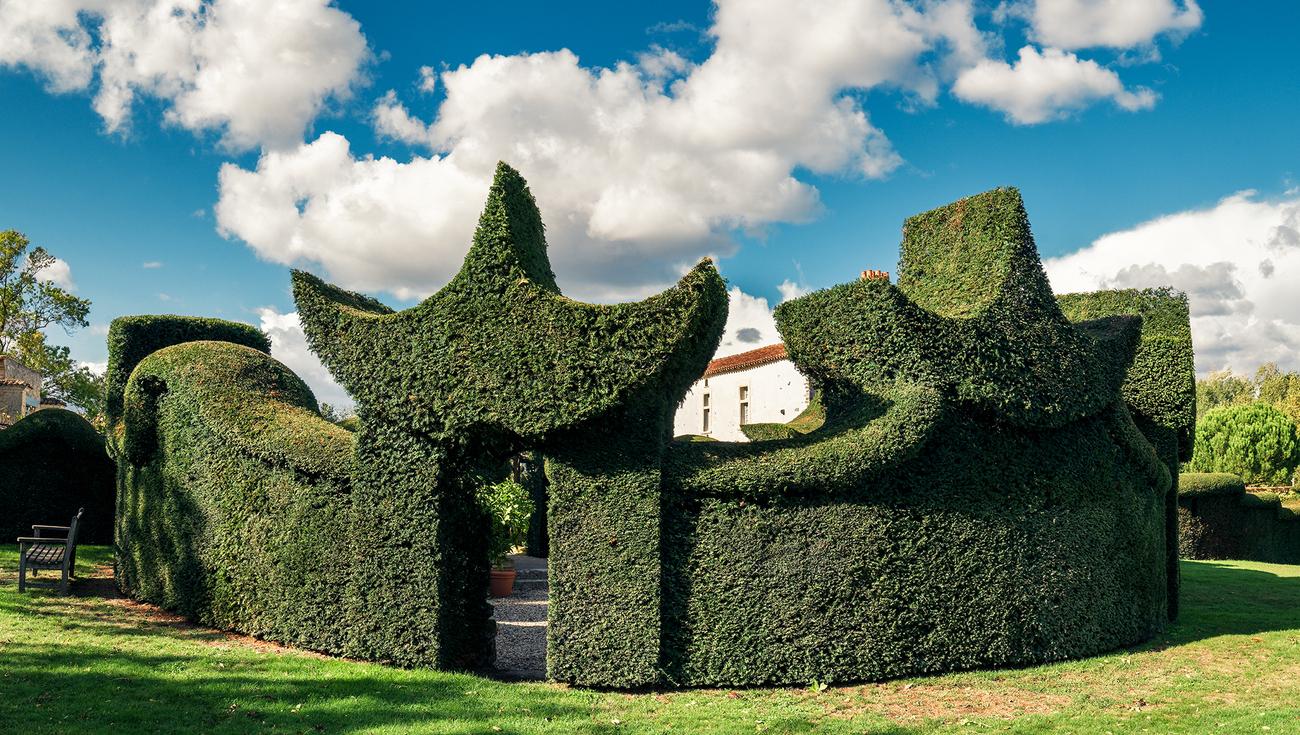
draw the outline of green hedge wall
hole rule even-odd
[[[711,263],[701,263],[670,290],[639,303],[604,306],[578,303],[560,294],[547,258],[544,228],[532,194],[516,170],[500,164],[461,272],[444,288],[415,307],[396,313],[368,297],[343,291],[302,272],[293,273],[294,294],[309,344],[359,404],[355,543],[366,550],[353,576],[351,599],[359,618],[364,610],[385,611],[371,620],[358,655],[410,664],[472,669],[491,660],[493,631],[487,601],[486,521],[473,501],[476,479],[517,451],[636,405],[609,445],[626,441],[650,468],[658,451],[666,396],[682,392],[702,372],[719,339],[726,311],[725,287]],[[638,616],[656,615],[650,590],[657,587],[657,573],[640,576],[657,558],[627,570],[578,569],[551,524],[553,612],[552,636],[602,617],[605,631],[623,624],[628,635],[611,645],[635,657],[654,656],[658,644],[632,638]],[[588,533],[607,546],[612,533],[654,539],[658,521],[657,471],[635,469],[619,481],[622,499],[598,493],[582,506],[589,519],[609,513],[609,526],[575,528],[566,542]],[[599,610],[570,605],[567,588],[598,588],[612,582],[638,588],[636,594]],[[552,494],[551,507],[571,502],[572,495]],[[572,494],[586,494],[585,480],[573,480]],[[641,429],[656,426],[648,440]]]
[[[341,615],[353,552],[346,540],[351,536],[350,477],[353,448],[352,434],[320,417],[312,391],[284,366],[257,350],[228,342],[196,341],[165,347],[140,360],[123,392],[124,446],[118,468],[117,564],[119,585],[129,596],[161,605],[204,624],[322,651],[348,654],[352,622]]]
[[[1058,302],[1068,318],[1079,323],[1119,315],[1136,315],[1142,317],[1142,333],[1137,352],[1127,373],[1122,392],[1131,414],[1168,468],[1174,481],[1165,499],[1167,563],[1170,620],[1177,619],[1179,595],[1178,551],[1179,547],[1178,482],[1180,464],[1191,458],[1194,444],[1196,417],[1196,384],[1188,304],[1186,295],[1168,288],[1138,290],[1119,290],[1058,296]]]
[[[117,318],[111,323],[108,335],[108,360],[106,374],[106,412],[110,423],[120,417],[124,390],[134,368],[144,358],[158,349],[180,343],[198,340],[215,340],[241,344],[269,354],[271,345],[265,334],[251,325],[210,318],[169,315],[142,315]]]
[[[1245,493],[1245,483],[1239,476],[1229,473],[1184,473],[1180,474],[1178,491],[1180,500],[1210,496],[1228,495],[1237,496]]]
[[[1241,478],[1227,473],[1184,473],[1180,480],[1179,509],[1181,533],[1180,550],[1183,557],[1195,559],[1243,559],[1273,563],[1300,564],[1300,519],[1293,510],[1282,505],[1280,497],[1273,493],[1254,493],[1247,491]]]
[[[742,444],[672,442],[663,460],[659,683],[692,686],[777,684],[874,679],[972,667],[1017,665],[1086,655],[1147,639],[1165,626],[1168,612],[1164,500],[1171,483],[1168,469],[1131,417],[1120,392],[1140,338],[1141,318],[1123,314],[1072,325],[1049,290],[1017,191],[1001,188],[907,220],[897,286],[880,279],[845,284],[782,304],[775,315],[788,351],[823,396],[824,424],[806,434]],[[625,685],[627,679],[603,657],[605,630],[552,636],[551,656],[580,647],[586,661],[550,672],[558,679],[587,685]],[[553,505],[552,536],[558,556],[565,525],[581,514]],[[602,446],[588,463],[612,466],[612,455]],[[568,480],[553,474],[553,497]]]
[[[78,536],[81,543],[111,544],[114,512],[113,463],[106,454],[104,440],[81,415],[62,409],[46,409],[28,415],[0,433],[0,543],[9,544],[18,536],[32,536],[32,524],[66,525],[80,507],[85,509]]]

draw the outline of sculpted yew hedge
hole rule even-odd
[[[550,556],[549,675],[564,682],[613,687],[779,684],[873,679],[973,667],[1019,665],[1086,655],[1147,639],[1163,627],[1172,607],[1167,518],[1171,463],[1192,436],[1182,374],[1190,358],[1185,303],[1175,294],[1077,297],[1063,310],[1047,285],[1018,192],[1000,188],[911,218],[906,223],[897,285],[880,278],[837,286],[781,305],[776,317],[790,355],[819,393],[809,417],[750,443],[671,441],[672,412],[716,349],[726,317],[726,287],[711,264],[702,262],[669,291],[638,303],[598,307],[564,298],[549,266],[541,217],[521,176],[503,163],[497,172],[464,267],[445,288],[404,312],[295,271],[294,295],[309,343],[359,404],[355,435],[319,418],[310,390],[258,349],[265,341],[228,323],[119,330],[114,452],[129,460],[119,473],[120,557],[127,589],[211,623],[316,648],[406,665],[475,669],[492,661],[493,627],[487,602],[487,520],[474,494],[507,458],[529,448],[545,454]]]
[[[66,525],[80,508],[85,510],[78,538],[84,543],[101,544],[111,543],[114,511],[113,464],[106,454],[104,440],[81,415],[64,409],[44,409],[28,415],[0,433],[0,543],[11,544],[18,536],[32,536],[33,524]]]

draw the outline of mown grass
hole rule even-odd
[[[654,692],[634,694],[577,690],[549,684],[507,683],[470,675],[404,670],[290,651],[186,624],[149,607],[114,598],[103,568],[110,560],[104,547],[84,548],[77,559],[83,575],[76,596],[61,598],[47,592],[16,593],[16,549],[0,546],[0,733],[244,733],[248,732],[509,733],[992,733],[1300,733],[1300,567],[1241,562],[1184,562],[1184,618],[1160,639],[1140,648],[1086,660],[1020,670],[977,672],[826,689]]]

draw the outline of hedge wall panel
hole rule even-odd
[[[81,507],[85,510],[79,532],[80,543],[111,544],[114,512],[113,463],[106,453],[104,440],[81,415],[62,409],[43,409],[27,416],[0,432],[0,543],[12,544],[18,536],[31,536],[33,524],[66,525]]]
[[[158,350],[140,361],[123,391],[124,455],[118,466],[117,579],[123,591],[137,599],[156,603],[204,624],[316,650],[345,654],[348,628],[343,597],[351,569],[350,549],[352,434],[319,417],[312,392],[286,368],[259,351],[227,342],[188,342]]]
[[[1225,473],[1184,473],[1180,481],[1179,507],[1180,523],[1180,551],[1184,557],[1195,559],[1240,559],[1285,564],[1300,564],[1300,515],[1282,503],[1278,495],[1266,492],[1249,492],[1240,477]]]
[[[1131,415],[1121,394],[1141,338],[1141,315],[1115,315],[1072,325],[1046,284],[1017,191],[1003,188],[907,220],[898,285],[879,278],[846,284],[781,304],[775,315],[789,354],[822,395],[826,420],[818,430],[745,443],[671,442],[663,460],[659,683],[686,686],[802,684],[810,680],[860,680],[983,666],[1017,665],[1085,655],[1144,640],[1164,627],[1169,610],[1165,506],[1171,473]],[[567,624],[570,616],[600,620],[611,609],[605,598],[588,596],[574,609],[554,607],[550,656],[565,661],[551,675],[577,684],[625,686],[628,682],[607,656],[607,630]],[[553,560],[592,502],[558,503],[576,484],[602,489],[602,497],[628,497],[613,484],[555,472],[551,474]],[[566,560],[566,576],[614,586],[597,533]],[[611,438],[595,430],[565,451],[597,467]]]

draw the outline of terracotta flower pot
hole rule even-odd
[[[511,595],[516,577],[516,570],[512,568],[510,569],[492,569],[490,575],[490,595],[493,597],[506,597]]]

